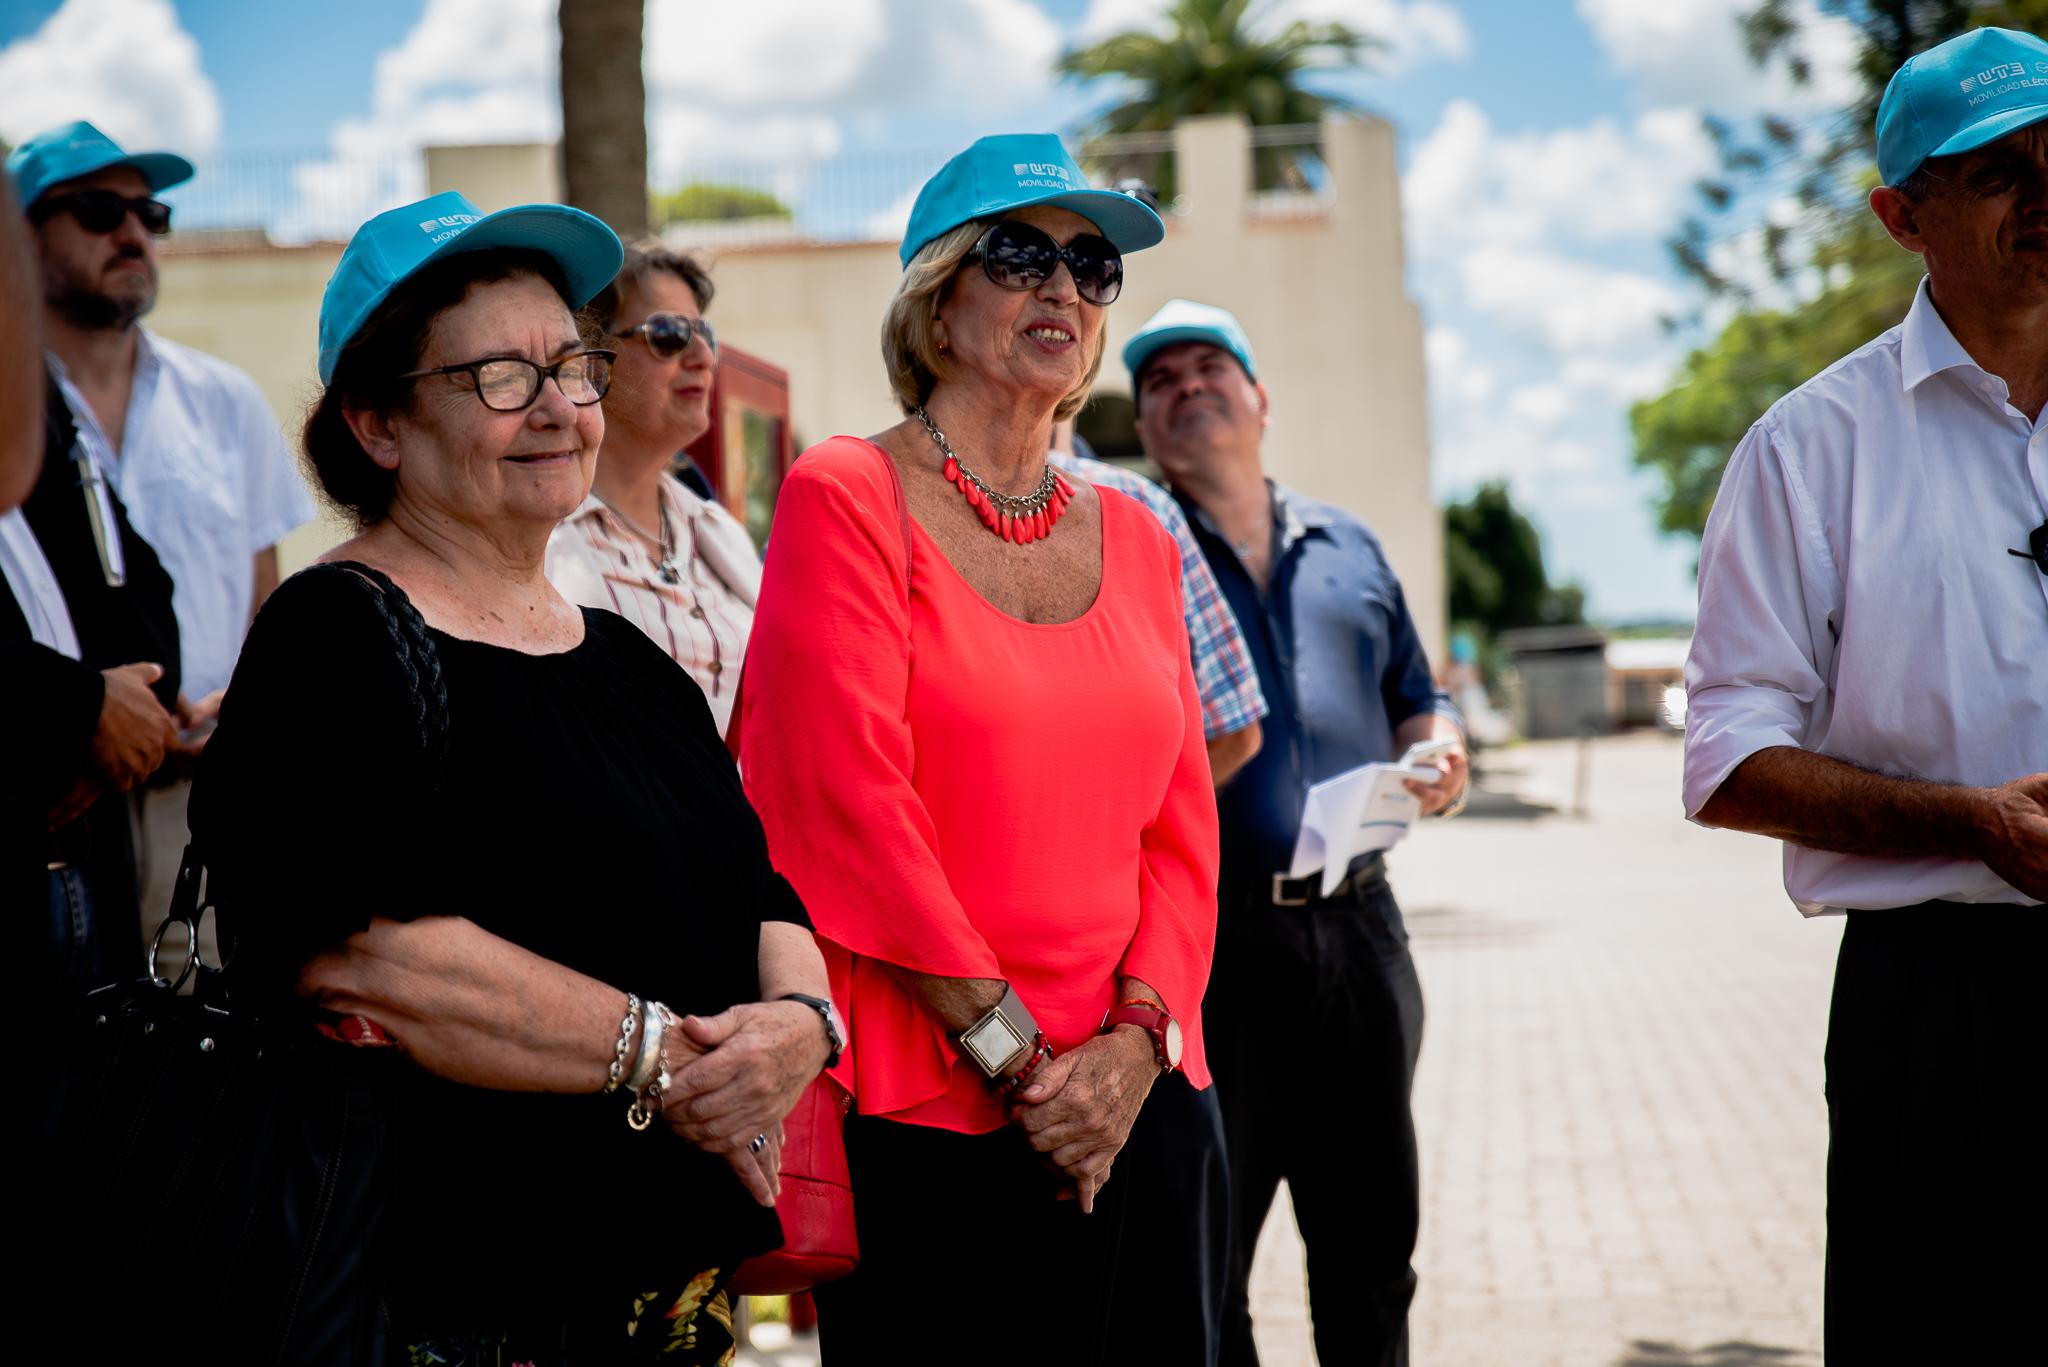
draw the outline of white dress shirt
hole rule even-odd
[[[2031,420],[2009,403],[2007,385],[1974,362],[1938,314],[1924,280],[1906,320],[1783,398],[1754,426],[1729,461],[1703,540],[1698,625],[1689,662],[1684,802],[1693,818],[1737,764],[1767,746],[1797,746],[1874,771],[1947,783],[1989,787],[2048,769],[2048,579],[2030,559],[2009,556],[2048,515],[2048,413]],[[1785,845],[1787,892],[1806,915],[1930,901],[2034,904],[1976,860],[1874,858]]]
[[[138,356],[121,448],[117,453],[56,357],[50,357],[79,430],[79,439],[124,503],[133,527],[155,550],[174,582],[173,605],[181,636],[182,692],[193,701],[227,685],[250,619],[254,595],[254,556],[312,518],[315,510],[269,406],[251,377],[228,363],[139,329]]]
[[[81,659],[81,648],[61,588],[23,513],[18,508],[0,512],[0,577],[4,579],[27,622],[32,640],[72,659]]]
[[[729,724],[761,581],[761,562],[743,525],[720,505],[702,499],[672,477],[663,476],[660,487],[675,540],[676,583],[668,583],[659,572],[658,556],[593,494],[554,530],[546,553],[545,572],[558,591],[573,603],[612,610],[630,621],[681,665],[704,692],[721,735]]]

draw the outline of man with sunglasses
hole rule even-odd
[[[215,358],[156,336],[139,323],[155,302],[158,283],[156,239],[170,229],[170,208],[155,196],[193,175],[191,162],[170,152],[129,153],[88,122],[78,121],[35,135],[16,148],[6,161],[33,236],[42,278],[45,355],[77,431],[78,452],[125,504],[137,532],[156,549],[173,580],[182,659],[181,741],[157,786],[138,796],[136,810],[145,936],[167,906],[186,836],[185,810],[190,766],[208,733],[254,610],[277,580],[276,542],[314,514],[264,395],[246,374]]]
[[[1464,802],[1466,759],[1460,716],[1435,681],[1398,581],[1372,533],[1355,517],[1268,480],[1262,454],[1269,402],[1248,338],[1233,315],[1209,304],[1172,300],[1125,344],[1141,441],[1167,477],[1248,644],[1268,709],[1262,746],[1219,795],[1222,852],[1217,949],[1204,1013],[1228,1148],[1232,1250],[1224,1294],[1221,1362],[1236,1367],[1257,1364],[1248,1303],[1249,1264],[1280,1181],[1288,1182],[1308,1259],[1316,1351],[1322,1363],[1405,1364],[1407,1315],[1416,1282],[1410,1263],[1419,1225],[1419,1177],[1409,1096],[1420,1044],[1423,1002],[1404,927],[1378,854],[1358,857],[1328,897],[1317,877],[1287,878],[1308,786],[1368,762],[1391,760],[1418,741],[1445,741],[1438,782],[1411,785],[1425,813],[1453,813]]]
[[[2009,1362],[2036,1356],[2039,1261],[2010,1254],[2048,1215],[2048,1191],[2029,1103],[2042,1064],[2038,980],[2048,943],[2048,589],[2048,425],[2048,43],[2031,34],[1983,27],[1911,57],[1893,77],[1878,107],[1873,211],[1896,243],[1923,258],[1926,273],[1904,321],[1786,396],[1756,423],[1729,460],[1704,536],[1697,627],[1690,661],[1684,803],[1694,821],[1781,839],[1786,891],[1804,915],[1845,915],[1825,1055],[1829,1117],[1826,1345],[1829,1362]]]

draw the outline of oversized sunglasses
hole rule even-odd
[[[678,313],[664,312],[649,315],[640,325],[611,334],[620,338],[641,336],[655,356],[665,359],[675,357],[685,351],[697,337],[702,337],[708,349],[715,355],[718,348],[715,330],[710,322],[701,318],[694,319]]]
[[[1022,222],[997,222],[981,235],[967,259],[978,257],[988,280],[1003,288],[1020,292],[1040,287],[1064,261],[1081,298],[1098,306],[1106,306],[1118,298],[1124,278],[1120,251],[1106,239],[1094,234],[1081,234],[1062,247],[1040,229]]]
[[[170,230],[172,206],[147,196],[129,197],[108,189],[96,188],[43,198],[34,208],[31,221],[39,225],[60,213],[68,213],[88,232],[104,235],[118,230],[132,212],[143,228],[152,235],[164,235]]]
[[[470,374],[476,396],[489,409],[504,412],[521,411],[536,402],[542,383],[551,376],[566,399],[577,407],[598,403],[608,392],[615,353],[604,350],[589,350],[573,354],[545,367],[521,358],[496,358],[412,372],[396,378],[407,380],[462,373]]]

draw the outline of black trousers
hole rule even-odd
[[[1198,1091],[1178,1072],[1155,1083],[1113,1172],[1112,1182],[1128,1174],[1131,1186],[1115,1288],[1117,1312],[1110,1330],[1110,1361],[1214,1367],[1218,1360],[1229,1252],[1230,1198],[1222,1116],[1214,1086]]]
[[[1410,1094],[1422,1033],[1423,1001],[1399,909],[1382,875],[1372,877],[1347,894],[1303,907],[1224,906],[1203,1023],[1225,1123],[1232,1198],[1232,1253],[1225,1302],[1223,1364],[1256,1367],[1247,1288],[1254,1249],[1280,1180],[1288,1182],[1306,1254],[1315,1348],[1323,1364],[1362,1367],[1407,1363],[1407,1315],[1416,1281],[1411,1262],[1419,1225],[1419,1176]]]
[[[1849,913],[1840,949],[1825,1055],[1830,1117],[1825,1355],[1841,1367],[1872,1363],[1999,1363],[2038,1360],[2048,1340],[2039,1300],[2048,1199],[2040,1093],[2048,1071],[2048,1035],[2039,983],[2048,959],[2048,907],[1935,904]]]
[[[860,1263],[852,1275],[817,1288],[821,1357],[837,1367],[871,1364],[987,1364],[996,1367],[1102,1363],[1114,1303],[1113,1286],[1132,1175],[1121,1155],[1090,1216],[1076,1202],[1055,1200],[1056,1180],[1016,1126],[977,1136],[857,1114],[848,1121],[846,1141],[860,1248]]]

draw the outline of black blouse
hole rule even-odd
[[[760,997],[756,956],[763,921],[809,924],[793,891],[770,865],[762,832],[699,689],[664,653],[616,614],[584,608],[585,640],[567,652],[538,656],[433,632],[448,693],[448,745],[438,787],[430,791],[407,685],[388,632],[360,578],[329,565],[294,576],[268,600],[251,629],[195,786],[191,816],[241,968],[283,983],[308,956],[381,918],[458,915],[549,959],[684,1013],[708,1014]],[[392,1198],[382,1236],[394,1304],[431,1317],[525,1317],[574,1291],[639,1290],[778,1245],[776,1214],[755,1204],[726,1165],[657,1125],[637,1134],[625,1125],[626,1098],[497,1092],[457,1085],[407,1067],[396,1103]],[[593,1067],[609,1061],[610,1040],[591,1040]]]

